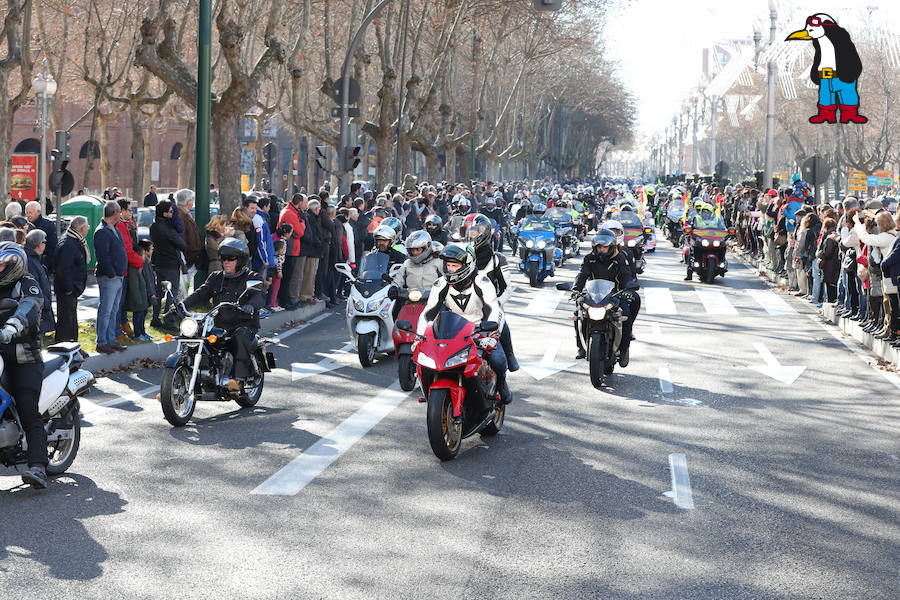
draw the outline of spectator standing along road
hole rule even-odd
[[[87,219],[82,216],[76,216],[66,231],[62,242],[58,245],[54,275],[54,285],[57,303],[57,323],[55,335],[55,342],[78,341],[78,326],[77,309],[78,299],[85,289],[87,280],[87,268],[91,255],[85,239],[89,228]]]
[[[107,201],[104,208],[104,218],[94,231],[93,242],[97,263],[96,274],[100,295],[100,305],[98,309],[96,330],[97,334],[97,351],[108,354],[116,351],[124,351],[124,347],[116,342],[116,333],[118,326],[117,312],[123,292],[123,280],[127,267],[127,260],[124,242],[116,226],[119,221],[121,209],[116,201]]]
[[[43,263],[48,272],[53,272],[54,268],[54,260],[57,247],[59,242],[55,223],[43,216],[40,203],[36,201],[32,201],[27,204],[25,208],[25,214],[27,219],[34,227],[43,231],[46,235],[46,250],[42,258]]]
[[[143,201],[143,207],[155,207],[158,203],[158,198],[155,185],[151,185],[148,193],[144,196]]]
[[[42,261],[46,248],[46,235],[41,229],[35,229],[26,234],[25,252],[28,259],[28,272],[38,283],[43,301],[39,328],[41,335],[55,330],[56,328],[52,307],[52,294],[49,277]]]
[[[153,313],[151,325],[158,328],[164,326],[159,319],[162,297],[166,297],[165,311],[172,301],[163,291],[163,282],[167,281],[171,283],[173,294],[178,294],[181,269],[181,255],[187,247],[185,240],[177,231],[173,222],[174,208],[170,201],[160,201],[156,207],[156,218],[150,229],[150,233],[154,246],[154,251],[151,259],[156,273],[156,294],[158,301],[153,307]]]
[[[186,294],[192,289],[194,276],[197,272],[196,265],[202,249],[202,244],[198,227],[190,212],[194,209],[195,197],[194,192],[189,189],[180,189],[175,195],[180,220],[184,227],[183,233],[186,246],[184,253],[186,269],[182,269],[182,288]]]

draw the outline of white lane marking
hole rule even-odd
[[[279,342],[299,332],[313,324],[317,323],[334,314],[331,312],[325,312],[296,327],[282,333],[276,337]]]
[[[102,402],[93,402],[88,398],[82,399],[87,401],[92,405],[96,407],[111,408],[130,402],[137,403],[141,400],[145,399],[148,395],[154,394],[160,390],[159,385],[151,386],[140,390],[123,392],[116,390],[105,390],[104,387],[109,387],[109,383],[113,383],[115,387],[125,387],[128,385],[110,380],[104,385],[96,385],[97,389],[107,393],[120,396],[114,399]]]
[[[316,375],[324,373],[347,366],[347,363],[339,362],[340,358],[348,353],[354,346],[352,342],[349,342],[341,348],[333,352],[324,355],[324,358],[316,363],[291,363],[291,378],[292,382]]]
[[[295,495],[311,482],[405,400],[409,394],[400,390],[399,381],[395,381],[330,432],[249,493],[259,495]]]
[[[551,340],[545,351],[541,361],[538,363],[524,363],[520,365],[523,370],[537,380],[541,380],[573,366],[575,362],[555,362],[557,354],[563,341],[559,338]]]
[[[658,375],[661,394],[669,394],[673,393],[673,387],[671,381],[671,377],[668,365],[663,365],[658,368]]]
[[[660,325],[657,323],[652,323],[651,326],[651,335],[656,338],[660,338],[662,337],[662,333]]]
[[[555,311],[562,298],[562,293],[554,289],[542,289],[531,301],[524,310],[524,313],[530,316],[547,315],[552,315]]]
[[[648,314],[655,314],[674,315],[678,313],[671,292],[668,288],[652,287],[646,287],[644,291],[646,309],[644,310]]]
[[[671,476],[671,482],[672,488],[671,493],[664,494],[674,499],[674,503],[678,508],[687,509],[694,509],[694,505],[688,469],[685,455],[680,453],[669,454],[669,461]]]
[[[686,406],[698,406],[702,405],[702,402],[696,399],[690,398],[683,398],[679,399],[673,398],[666,401]]]
[[[773,315],[795,314],[798,312],[775,293],[769,290],[749,289],[748,293],[768,314]]]
[[[703,304],[707,313],[713,315],[738,315],[738,312],[728,299],[724,293],[720,291],[695,289],[695,293]]]
[[[854,354],[898,389],[900,389],[900,378],[894,373],[881,369],[874,358],[866,355],[863,351],[841,335],[840,332],[820,321],[816,315],[808,315],[813,322],[818,324],[834,338],[840,342]]]
[[[795,366],[781,365],[779,361],[765,345],[764,343],[759,342],[755,342],[754,347],[764,361],[765,365],[753,365],[748,367],[762,374],[770,377],[786,385],[791,385],[805,370],[806,366]]]

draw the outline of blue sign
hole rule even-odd
[[[880,178],[877,176],[873,176],[871,175],[867,177],[867,186],[870,187],[876,187],[880,185]]]

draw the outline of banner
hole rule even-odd
[[[38,196],[38,162],[39,156],[36,154],[13,154],[11,157],[10,188],[13,198],[18,200],[29,201],[36,200]]]

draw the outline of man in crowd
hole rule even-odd
[[[46,236],[46,251],[42,258],[42,262],[48,272],[52,272],[54,267],[54,260],[58,242],[58,237],[55,224],[43,216],[41,204],[35,200],[27,204],[25,208],[25,215],[28,221],[36,228],[44,232]]]
[[[158,204],[158,199],[155,185],[151,185],[148,193],[144,196],[143,201],[143,207],[154,207]]]
[[[97,262],[96,276],[100,294],[100,304],[97,314],[96,332],[97,336],[97,351],[110,354],[116,351],[124,351],[125,347],[117,343],[116,336],[119,323],[117,314],[123,292],[124,276],[127,270],[127,260],[124,242],[117,227],[121,210],[118,203],[114,201],[107,201],[104,207],[104,217],[95,230],[93,238],[94,250]]]
[[[57,321],[55,335],[55,342],[78,341],[78,328],[77,309],[78,299],[85,289],[87,282],[87,266],[91,255],[85,238],[89,229],[88,220],[82,216],[76,216],[72,221],[57,248],[54,273],[54,286],[57,305]]]

